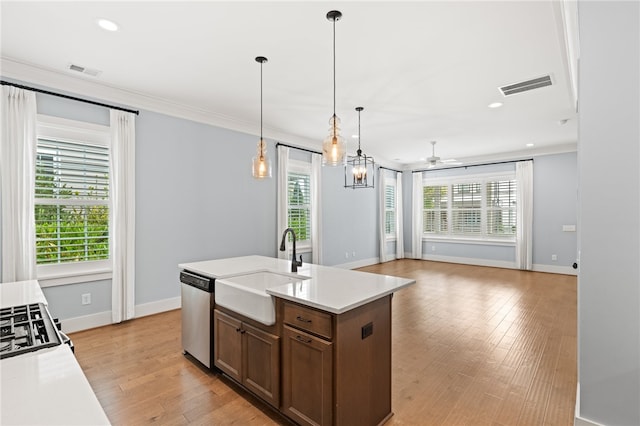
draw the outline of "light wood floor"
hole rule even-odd
[[[401,260],[360,269],[364,271],[415,278],[416,284],[395,294],[393,301],[393,416],[387,425],[573,425],[576,384],[576,277],[413,260]],[[182,355],[180,340],[180,314],[177,310],[114,325],[72,334],[78,360],[113,425],[160,424],[270,425],[286,423],[263,404],[225,378],[208,372]]]

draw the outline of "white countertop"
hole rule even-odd
[[[53,348],[43,349],[25,354],[3,359],[0,363],[1,383],[0,424],[5,425],[106,425],[110,424],[91,387],[75,358],[69,346],[63,344]]]
[[[299,281],[271,288],[266,289],[267,294],[337,314],[343,313],[395,292],[414,283],[413,279],[403,278],[310,264],[304,264],[298,270]],[[290,262],[286,260],[260,256],[248,256],[182,264],[178,267],[213,278],[229,278],[236,275],[265,271],[293,275],[290,271]]]
[[[28,304],[37,303],[42,303],[46,304],[47,302],[39,284],[36,280],[29,280],[27,281],[12,282],[4,283],[0,283],[0,308],[3,308]]]
[[[107,417],[69,346],[64,343],[55,347],[38,350],[0,360],[0,425],[110,425]],[[4,308],[34,303],[48,303],[37,281],[31,280],[18,282],[0,283],[0,307]]]

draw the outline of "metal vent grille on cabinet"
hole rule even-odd
[[[551,75],[547,75],[541,77],[525,81],[504,86],[500,87],[500,90],[504,96],[509,96],[514,94],[536,89],[543,87],[552,85]]]

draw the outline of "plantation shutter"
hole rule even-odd
[[[516,180],[501,180],[487,183],[486,187],[487,213],[487,235],[515,235],[516,231]]]
[[[455,184],[451,185],[452,191],[452,206],[451,210],[452,218],[452,225],[451,232],[454,234],[481,234],[482,230],[482,223],[481,219],[482,211],[481,187],[480,183],[465,183],[463,184]]]
[[[288,184],[287,188],[288,196],[288,226],[292,228],[295,232],[297,241],[311,241],[311,194],[310,175],[291,172],[288,175]]]
[[[38,264],[44,264],[109,259],[109,213],[108,209],[109,187],[109,147],[99,145],[43,139],[38,139],[37,146],[35,190],[36,256]]]
[[[384,198],[385,196],[385,235],[395,235],[396,220],[395,219],[395,207],[396,203],[395,198],[395,185],[385,185]]]
[[[423,232],[427,233],[442,234],[446,234],[449,228],[448,223],[448,185],[438,185],[436,186],[424,186],[423,191]]]

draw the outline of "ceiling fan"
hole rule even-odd
[[[435,155],[435,149],[436,141],[431,141],[432,149],[432,156],[427,158],[428,168],[433,168],[439,165],[460,165],[463,164],[455,159],[445,159],[441,160],[441,158]]]

